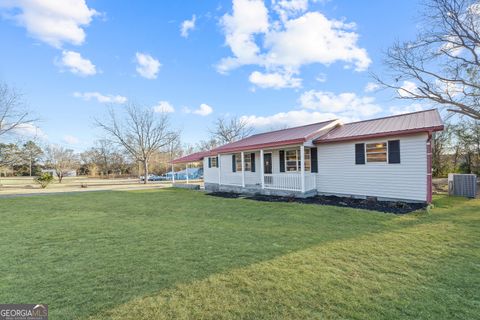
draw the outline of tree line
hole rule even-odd
[[[444,131],[435,133],[432,140],[432,173],[434,177],[446,177],[448,173],[472,173],[480,175],[480,121],[476,120],[471,120],[453,124],[451,123],[446,123]]]

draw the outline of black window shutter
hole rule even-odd
[[[251,153],[251,172],[255,172],[255,153]]]
[[[388,159],[389,163],[391,163],[395,164],[400,163],[400,140],[391,140],[393,141],[388,141]]]
[[[364,143],[358,143],[360,144],[355,144],[355,164],[365,164],[365,147]]]
[[[279,152],[280,168],[280,172],[285,172],[285,152],[284,150],[280,150]]]
[[[211,157],[208,157],[208,168],[211,168]]]
[[[220,157],[216,156],[216,166],[218,169],[219,165],[219,158]]]
[[[318,156],[317,149],[316,147],[314,148],[310,148],[311,167],[311,172],[314,173],[318,173]]]
[[[236,155],[234,154],[232,154],[232,172],[236,172]]]

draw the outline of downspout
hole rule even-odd
[[[427,150],[427,193],[426,202],[431,204],[432,200],[432,148],[431,143],[432,137],[432,133],[430,130],[428,133],[428,137],[426,146]]]

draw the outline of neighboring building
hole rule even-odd
[[[220,191],[306,197],[318,194],[361,197],[376,197],[380,200],[399,200],[419,202],[431,202],[432,189],[431,178],[431,138],[433,132],[443,130],[443,123],[436,109],[345,124],[338,120],[334,120],[259,134],[216,148],[208,152],[194,154],[174,160],[176,164],[203,160],[205,189],[209,191]]]

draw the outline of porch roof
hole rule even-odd
[[[443,130],[443,122],[438,111],[434,109],[422,111],[362,121],[343,124],[338,126],[326,134],[314,140],[315,144],[343,141],[348,141],[369,138],[383,137],[422,132],[431,132]]]
[[[323,130],[327,128],[339,120],[330,120],[322,122],[296,127],[262,133],[253,135],[238,141],[232,142],[211,150],[212,154],[224,153],[259,149],[279,146],[283,146],[302,143],[317,136]]]
[[[210,155],[210,151],[205,151],[201,152],[198,152],[185,156],[173,160],[172,162],[173,164],[186,163],[196,162],[200,161],[205,157]]]

